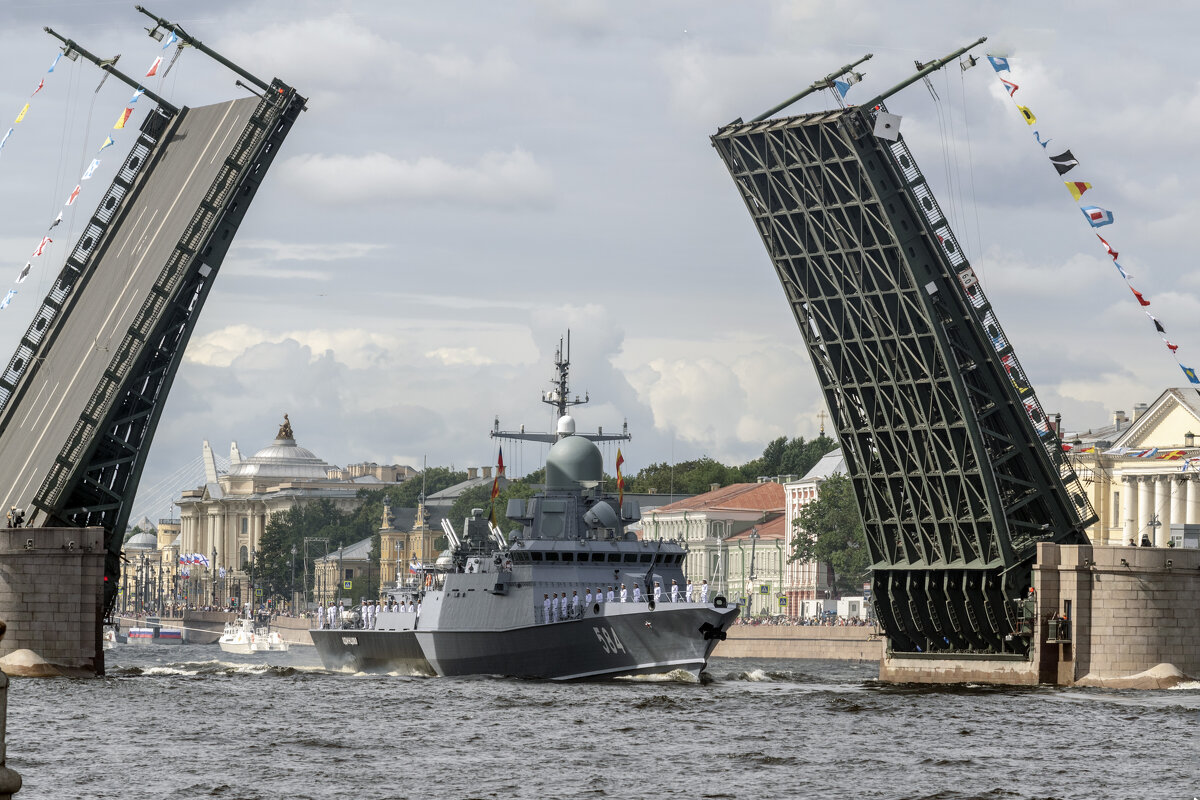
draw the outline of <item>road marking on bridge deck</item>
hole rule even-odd
[[[44,382],[42,387],[37,394],[19,427],[26,427],[30,415],[35,409],[39,408],[38,403],[43,392],[45,391],[49,384],[48,378]]]
[[[185,180],[183,181],[177,194],[151,239],[150,244],[154,242],[179,201],[202,161],[204,152],[206,153],[231,112],[236,101],[230,101],[229,105],[200,154],[195,164]],[[61,406],[69,394],[81,371],[90,359],[85,357],[80,359],[80,363],[55,407],[47,424],[29,451],[29,455],[16,474],[18,476],[24,472],[33,458],[37,453],[43,439],[48,432],[51,421],[56,417]],[[149,249],[149,245],[132,271],[121,292],[101,326],[96,338],[98,340],[121,303],[131,283],[143,265]],[[16,498],[24,497],[30,484],[36,476],[37,470],[33,469]],[[241,118],[240,112],[231,123],[231,129]],[[4,504],[8,505],[12,499],[11,494]]]

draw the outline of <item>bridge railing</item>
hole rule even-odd
[[[135,142],[68,256],[54,284],[48,293],[0,378],[0,412],[4,409],[47,333],[79,283],[86,278],[91,267],[90,259],[114,218],[123,206],[122,202],[143,168],[149,155],[167,128],[166,120],[161,110],[150,115],[144,123]]]
[[[54,508],[78,468],[118,395],[128,391],[143,395],[147,407],[153,403],[158,383],[147,378],[137,386],[129,386],[127,377],[147,348],[171,347],[168,343],[152,340],[170,305],[180,297],[180,283],[197,272],[188,268],[222,214],[228,213],[229,194],[240,182],[241,175],[250,165],[264,138],[283,111],[283,106],[268,93],[257,106],[164,265],[98,383],[58,457],[52,465],[35,497],[34,506],[46,511]],[[117,480],[118,471],[114,470],[94,481],[92,488],[108,495],[115,504],[124,487],[109,484]],[[204,264],[198,267],[200,279],[209,277]],[[129,443],[135,449],[141,445],[139,441]],[[160,330],[159,340],[165,336]]]

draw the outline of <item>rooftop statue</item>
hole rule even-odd
[[[287,414],[285,412],[284,417],[284,422],[280,427],[277,435],[277,439],[294,439],[293,431]]]

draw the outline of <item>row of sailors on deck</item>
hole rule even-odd
[[[406,603],[392,599],[377,601],[366,600],[360,608],[360,619],[361,627],[367,629],[375,629],[378,612],[382,611],[415,613],[418,605],[410,598]],[[350,612],[346,611],[336,604],[331,604],[327,610],[318,605],[317,614],[318,628],[334,628],[343,627]]]
[[[603,587],[598,587],[595,593],[587,586],[582,601],[576,589],[569,598],[565,591],[561,593],[544,594],[543,607],[543,622],[561,621],[580,617],[580,603],[585,609],[595,603],[630,602],[630,594],[625,584],[621,583],[619,592],[613,586],[609,586],[606,594]],[[656,603],[664,601],[663,588],[660,581],[654,581],[653,598]],[[680,602],[680,592],[677,582],[672,579],[669,591],[671,602]],[[699,589],[699,603],[708,603],[709,585],[705,579]],[[695,592],[693,583],[689,580],[684,591],[684,602],[692,603]],[[632,592],[632,602],[637,603],[642,601],[641,586],[634,584]]]

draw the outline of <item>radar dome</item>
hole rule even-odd
[[[590,440],[582,436],[568,435],[561,439],[551,447],[546,460],[546,487],[552,489],[578,489],[580,482],[600,482],[603,477],[603,457],[598,447]],[[563,416],[560,420],[560,430],[563,421],[571,419]]]
[[[558,419],[557,428],[557,433],[560,438],[572,435],[576,432],[575,423],[572,417],[568,415],[564,415]]]

